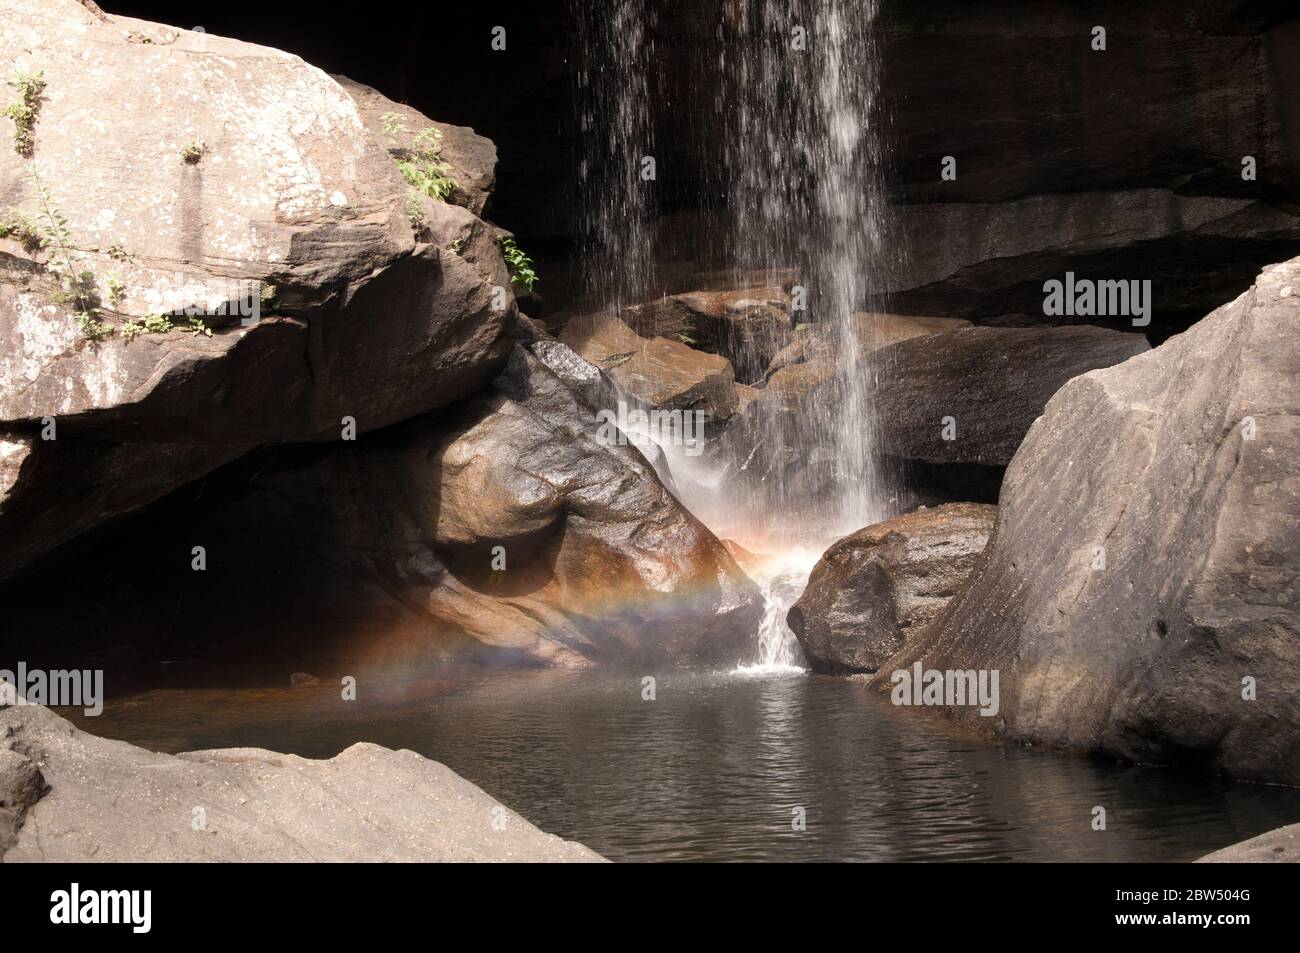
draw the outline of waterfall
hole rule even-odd
[[[835,342],[835,376],[806,399],[795,413],[764,413],[759,403],[754,438],[771,460],[760,481],[741,486],[741,504],[751,510],[750,522],[763,522],[787,538],[806,539],[810,526],[825,538],[841,535],[888,516],[889,486],[875,453],[873,323],[853,317],[865,308],[873,277],[883,271],[883,137],[878,130],[880,73],[876,37],[879,0],[737,0],[728,5],[718,57],[722,102],[717,114],[732,116],[726,152],[737,285],[760,282],[804,289],[806,310],[794,312],[797,320],[821,322]],[[828,472],[818,500],[811,496],[807,479],[793,479],[782,458],[788,455],[804,474],[820,466]]]
[[[780,286],[791,292],[794,319],[815,326],[826,346],[812,386],[788,399],[752,402],[743,422],[741,460],[720,468],[714,458],[690,458],[669,445],[662,448],[685,503],[716,531],[759,543],[766,568],[752,572],[763,588],[766,606],[749,672],[796,667],[803,657],[784,617],[805,586],[811,566],[829,541],[890,515],[890,485],[876,451],[875,401],[877,327],[865,311],[885,269],[883,161],[877,23],[880,0],[722,0],[715,44],[705,47],[703,81],[695,84],[710,101],[698,114],[703,135],[723,138],[721,176],[729,220],[725,247],[735,289]],[[593,309],[618,312],[655,290],[651,221],[655,208],[644,161],[653,159],[654,19],[652,0],[573,1],[579,29],[579,204],[585,244],[583,296]],[[766,366],[754,352],[737,364]]]

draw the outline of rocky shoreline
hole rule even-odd
[[[443,765],[408,751],[392,751],[373,744],[356,744],[332,758],[318,761],[252,748],[161,754],[84,733],[44,706],[13,706],[0,710],[0,862],[438,862],[600,862],[600,856],[578,844],[545,833]]]

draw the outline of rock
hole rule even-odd
[[[212,444],[194,447],[171,444],[131,444],[105,443],[68,436],[49,441],[0,430],[0,526],[4,527],[3,543],[0,547],[0,579],[12,574],[88,531],[158,500],[174,489],[249,451],[248,445]],[[69,495],[69,486],[75,483],[75,494]]]
[[[17,835],[28,811],[48,789],[38,766],[29,756],[12,749],[0,735],[0,860],[17,841]],[[0,707],[0,719],[4,718],[6,709]]]
[[[355,101],[365,124],[376,141],[386,144],[390,155],[400,157],[410,145],[409,139],[430,126],[440,132],[440,155],[448,174],[455,184],[450,201],[466,208],[476,216],[482,216],[495,184],[497,149],[490,139],[476,134],[473,129],[435,121],[409,106],[392,101],[375,89],[340,75],[332,77]],[[385,117],[391,114],[396,117],[397,122],[405,125],[406,133],[390,134],[385,128]]]
[[[26,819],[11,844],[0,843],[0,858],[7,862],[83,863],[88,862],[591,862],[602,858],[582,845],[544,833],[445,766],[407,750],[394,751],[369,743],[356,744],[330,759],[314,760],[252,748],[211,750],[167,755],[86,734],[44,707],[32,706],[0,710],[0,780],[18,748],[39,765],[50,791],[27,807]]]
[[[323,678],[380,666],[480,662],[496,666],[632,666],[645,673],[671,666],[733,666],[750,647],[762,610],[760,593],[716,538],[674,499],[637,447],[598,442],[596,415],[536,356],[520,345],[494,386],[458,407],[454,415],[429,415],[349,443],[259,450],[205,480],[201,491],[179,493],[71,565],[53,566],[7,608],[7,620],[19,634],[76,632],[87,651],[114,655],[118,672],[155,652],[174,660],[238,656],[281,671],[309,671]],[[89,572],[82,597],[67,605],[43,595]],[[197,540],[208,548],[207,572],[190,573],[188,553]],[[176,599],[149,598],[161,589]]]
[[[1114,365],[1149,349],[1144,336],[1085,326],[1056,328],[1009,328],[973,327],[908,340],[880,349],[875,358],[881,370],[875,398],[882,453],[900,458],[935,463],[964,463],[1006,465],[1051,396],[1070,379],[1089,370]],[[952,417],[955,439],[945,439],[945,423]]]
[[[926,631],[883,668],[984,669],[1000,670],[1001,706],[996,725],[965,708],[951,710],[953,717],[1018,738],[1100,752],[1139,762],[1188,763],[1244,780],[1300,784],[1300,422],[1299,259],[1265,269],[1249,291],[1151,352],[1075,378],[1053,397],[1006,470],[994,538],[970,581]]]
[[[926,316],[903,315],[875,312],[856,312],[852,317],[848,330],[858,352],[865,357],[888,345],[915,338],[971,326],[971,322],[963,319]],[[831,366],[841,363],[845,334],[839,326],[824,322],[812,322],[796,328],[789,344],[773,357],[767,369],[768,375],[798,363],[825,363]]]
[[[559,339],[588,361],[605,370],[623,392],[648,407],[667,410],[702,411],[710,421],[725,421],[735,413],[738,405],[734,376],[730,362],[718,355],[705,353],[664,337],[645,339],[612,316],[594,316],[570,320]]]
[[[686,292],[667,296],[623,311],[619,317],[640,335],[668,337],[727,358],[732,363],[738,380],[750,382],[760,379],[775,355],[789,342],[794,331],[788,294],[782,288],[758,287],[741,289]]]
[[[118,333],[99,342],[86,339],[52,269],[68,270],[61,247],[31,248],[12,238],[0,239],[0,427],[30,437],[48,417],[58,418],[59,441],[41,449],[42,470],[64,483],[79,478],[80,455],[63,456],[64,436],[100,442],[118,473],[143,472],[142,486],[122,490],[107,508],[73,497],[65,505],[80,513],[43,514],[22,505],[29,488],[16,486],[5,500],[0,537],[14,540],[6,519],[32,520],[31,534],[57,540],[150,501],[177,484],[230,458],[212,447],[337,438],[347,416],[362,433],[444,406],[488,383],[504,363],[516,310],[493,307],[493,288],[508,279],[491,228],[464,209],[441,205],[428,223],[445,245],[418,243],[406,210],[409,191],[385,145],[371,135],[352,97],[334,81],[290,54],[216,36],[97,13],[74,0],[6,0],[0,60],[42,74],[46,83],[31,158],[0,148],[0,209],[14,208],[38,225],[43,217],[40,189],[67,223],[69,256],[74,271],[90,273],[103,322]],[[479,193],[491,180],[483,171],[491,146],[463,130],[448,133],[448,156]],[[169,313],[177,330],[126,336],[126,322]],[[20,541],[23,551],[0,558],[0,576],[23,568],[41,547]],[[211,334],[187,334],[185,309],[220,310],[206,318]],[[266,312],[258,323],[243,327],[230,306],[254,301]],[[104,102],[121,104],[110,136],[102,131]],[[357,92],[374,109],[382,96]]]
[[[900,206],[897,212],[901,249],[882,278],[880,297],[896,308],[990,320],[1016,315],[1015,323],[1029,325],[1059,324],[1062,319],[1045,316],[1043,284],[1050,279],[1062,280],[1067,271],[1095,280],[1151,280],[1155,317],[1149,330],[1159,339],[1186,325],[1168,322],[1187,313],[1202,314],[1227,295],[1247,286],[1264,261],[1292,254],[1300,247],[1300,216],[1290,207],[1236,194],[1226,196],[1182,195],[1171,189],[1142,189],[1107,192],[1056,192],[995,204],[953,202]],[[1110,320],[1115,327],[1127,326],[1127,317]]]
[[[864,528],[832,545],[816,564],[801,598],[789,610],[788,621],[813,671],[828,674],[873,672],[927,626],[964,582],[986,544],[996,517],[996,506],[958,503],[920,510]]]
[[[1213,852],[1198,859],[1195,863],[1300,863],[1300,824],[1293,824],[1260,835]]]

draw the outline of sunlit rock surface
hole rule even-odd
[[[7,862],[594,862],[602,859],[582,845],[544,833],[445,766],[407,750],[395,751],[361,742],[324,761],[250,748],[213,750],[167,755],[84,733],[45,707],[17,706],[0,710],[0,860]]]
[[[0,240],[0,426],[10,442],[30,441],[47,417],[57,419],[58,436],[97,440],[132,479],[114,497],[69,495],[49,523],[23,468],[0,502],[0,578],[88,528],[156,499],[185,479],[263,442],[338,438],[346,416],[364,433],[463,398],[490,380],[504,363],[515,306],[493,307],[493,288],[508,281],[491,228],[463,208],[429,217],[446,245],[426,243],[408,216],[409,187],[347,90],[294,55],[238,41],[101,13],[74,0],[4,0],[0,60],[7,72],[40,72],[45,80],[30,157],[0,148],[0,207],[40,226],[65,220],[66,238],[40,248],[13,236]],[[491,144],[466,132],[448,138],[476,209],[490,181]],[[85,337],[55,271],[89,274],[87,295],[100,303],[99,320],[116,333],[98,342]],[[70,484],[82,458],[61,440],[30,444],[42,472]],[[168,333],[124,334],[126,323],[161,314],[174,315]],[[210,332],[190,333],[187,310],[205,313],[225,308],[227,314],[204,316]],[[247,327],[240,320],[255,301],[263,317]],[[459,153],[476,149],[473,165]]]

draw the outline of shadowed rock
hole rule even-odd
[[[901,458],[936,463],[1007,464],[1052,395],[1069,380],[1089,370],[1116,364],[1149,349],[1144,336],[1085,326],[1053,328],[1007,328],[975,327],[910,339],[876,352],[880,381],[875,394],[881,452]]]

